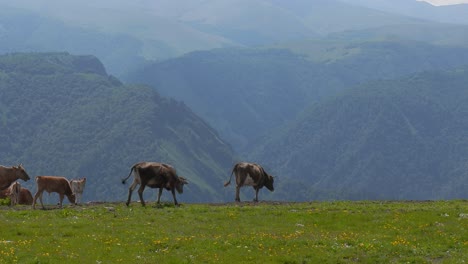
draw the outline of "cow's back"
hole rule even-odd
[[[33,202],[33,198],[31,192],[27,189],[22,187],[20,193],[19,200],[19,204],[27,205],[31,205]]]
[[[163,172],[165,168],[159,163],[153,163],[151,164],[146,166],[142,166],[137,168],[140,179],[142,183],[143,184],[147,185],[152,188],[158,188],[163,187],[166,183],[167,182],[164,176],[163,177]]]
[[[52,176],[37,176],[36,179],[37,184],[39,192],[40,191],[47,191],[48,193],[55,192],[66,194],[71,194],[72,192],[69,182],[66,178],[62,177]]]

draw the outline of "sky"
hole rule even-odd
[[[417,0],[420,1],[425,1],[437,6],[446,5],[461,4],[465,3],[468,4],[468,0]]]

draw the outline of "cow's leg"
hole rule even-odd
[[[236,185],[236,193],[235,200],[236,202],[240,202],[240,186],[238,185]]]
[[[255,193],[255,197],[253,201],[256,202],[258,202],[258,196],[259,188],[254,187]]]
[[[78,205],[80,200],[81,200],[81,194],[80,193],[76,193],[75,196],[75,205]]]
[[[141,184],[139,188],[138,192],[142,206],[145,206],[145,203],[143,197],[143,193],[145,186],[145,184]]]
[[[159,187],[157,202],[157,204],[160,204],[160,200],[163,190],[162,186],[160,189]]]
[[[59,208],[62,208],[63,198],[64,200],[64,194],[59,194]]]
[[[134,189],[135,189],[138,184],[135,180],[129,188],[128,198],[126,204],[128,206],[129,206],[131,198],[132,193]]]
[[[43,204],[42,195],[43,197],[43,192],[41,192],[39,196],[39,199],[43,210],[44,209],[45,211],[45,206]]]
[[[35,206],[38,198],[41,194],[41,193],[39,190],[35,193],[32,205],[33,209],[35,209]]]
[[[178,206],[178,203],[176,199],[176,196],[174,188],[172,188],[171,192],[172,194],[175,206]]]

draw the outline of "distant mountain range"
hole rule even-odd
[[[15,51],[38,52],[64,51],[76,54],[92,54],[101,59],[111,74],[122,77],[146,61],[173,58],[192,51],[231,47],[267,46],[326,37],[330,34],[354,31],[353,36],[361,36],[360,30],[367,30],[363,34],[372,37],[386,32],[384,37],[393,36],[410,36],[416,33],[407,28],[417,28],[416,36],[436,39],[440,44],[448,37],[428,28],[433,27],[442,27],[435,22],[439,20],[431,12],[442,12],[442,7],[434,7],[427,4],[409,0],[393,1],[364,1],[348,3],[336,0],[300,0],[288,1],[266,0],[247,0],[169,1],[165,0],[128,2],[120,0],[79,3],[50,0],[22,0],[14,1],[0,0],[0,53]],[[453,9],[448,7],[444,13],[448,17],[456,18],[463,17],[463,8]],[[456,32],[460,38],[464,38],[466,29],[461,29]],[[426,10],[431,11],[422,18],[420,14]]]

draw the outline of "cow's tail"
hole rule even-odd
[[[227,187],[231,182],[232,176],[234,173],[236,169],[236,166],[235,166],[232,171],[230,176],[229,181],[228,181],[224,183],[224,187]]]
[[[126,178],[122,179],[122,184],[125,184],[126,180],[130,177],[132,173],[135,168],[135,167],[134,165],[131,169],[129,174]]]

